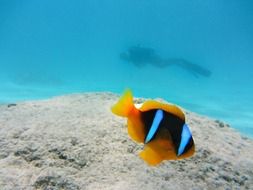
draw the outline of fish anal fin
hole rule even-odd
[[[140,153],[140,157],[149,164],[149,165],[154,166],[158,164],[164,160],[176,160],[177,158],[177,157],[174,150],[173,145],[171,142],[171,141],[160,139],[156,139],[145,145],[144,150]]]
[[[140,152],[139,156],[146,162],[151,166],[154,166],[158,164],[162,161],[163,161],[163,159],[159,154],[159,153],[150,147],[149,146],[145,146],[144,150],[141,152]]]

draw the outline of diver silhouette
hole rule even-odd
[[[160,68],[164,68],[166,67],[175,65],[187,70],[188,71],[196,77],[200,75],[205,77],[209,77],[211,75],[211,71],[199,65],[190,62],[184,59],[178,58],[170,58],[164,59],[159,56],[155,51],[153,48],[143,47],[137,46],[133,46],[128,48],[127,52],[124,52],[120,54],[120,58],[125,61],[130,62],[137,66],[138,67],[142,67],[148,64],[150,64]]]

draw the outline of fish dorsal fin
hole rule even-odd
[[[185,121],[185,116],[183,112],[180,108],[175,105],[162,103],[158,102],[154,100],[147,100],[147,101],[143,103],[143,104],[139,110],[142,111],[147,111],[153,109],[160,109],[172,114],[178,117],[184,121]]]

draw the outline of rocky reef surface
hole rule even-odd
[[[157,167],[150,167],[137,156],[144,145],[133,142],[128,136],[125,119],[114,116],[110,111],[110,107],[116,102],[119,97],[111,93],[84,93],[57,97],[47,100],[24,102],[0,106],[0,190],[47,189],[54,190],[58,189],[75,190],[113,189],[128,190],[181,189],[253,189],[253,141],[241,135],[226,124],[220,121],[211,119],[185,110],[187,121],[192,131],[196,146],[196,154],[191,158],[179,161],[165,161]],[[143,98],[135,101],[142,102]]]

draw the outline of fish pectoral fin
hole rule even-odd
[[[139,155],[142,159],[148,163],[149,165],[154,166],[158,164],[164,160],[176,160],[177,158],[176,154],[174,150],[173,145],[170,141],[161,139],[157,139],[159,140],[154,140],[151,142],[145,145],[144,149]]]

